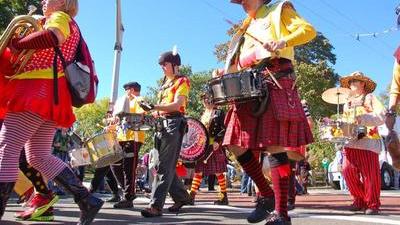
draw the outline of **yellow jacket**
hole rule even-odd
[[[234,72],[243,69],[239,67],[237,58],[232,58],[238,50],[240,50],[238,57],[249,54],[257,49],[259,52],[257,58],[259,61],[265,58],[272,57],[280,57],[294,61],[294,46],[302,45],[310,41],[316,36],[316,32],[312,25],[310,24],[297,14],[291,3],[286,1],[285,1],[270,5],[264,5],[260,7],[254,19],[249,17],[244,20],[242,26],[232,39],[228,52],[227,63],[225,69],[227,73]],[[260,42],[265,43],[271,40],[277,41],[285,39],[287,46],[275,53],[271,53],[264,48]],[[242,44],[240,42],[241,37],[245,37]],[[241,45],[237,50],[236,45]]]

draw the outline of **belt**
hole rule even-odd
[[[169,113],[163,114],[160,116],[166,119],[172,119],[180,117],[183,117],[184,115],[183,113],[179,112],[173,112]]]

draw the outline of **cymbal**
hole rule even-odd
[[[322,95],[322,99],[326,102],[332,104],[343,104],[347,102],[347,99],[350,93],[350,89],[346,88],[336,87],[335,88],[331,88],[324,91]]]

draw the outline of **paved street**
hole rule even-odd
[[[144,195],[134,200],[135,208],[130,210],[117,210],[113,209],[111,204],[106,203],[97,218],[95,224],[101,225],[116,224],[166,224],[170,225],[177,224],[247,224],[246,217],[253,207],[252,198],[245,195],[240,195],[237,191],[229,195],[230,206],[215,206],[212,204],[216,196],[216,192],[207,192],[203,191],[198,194],[196,205],[187,207],[181,213],[177,215],[165,212],[163,217],[154,219],[141,218],[139,211],[147,205],[148,199]],[[380,216],[366,216],[361,213],[351,213],[344,208],[352,203],[346,193],[329,189],[310,189],[310,195],[304,196],[298,196],[296,209],[290,212],[293,225],[333,225],[337,224],[362,225],[400,225],[400,191],[383,191],[382,196],[382,212]],[[15,204],[15,199],[12,199],[8,207],[5,215],[0,223],[2,225],[29,224],[74,224],[78,219],[79,211],[76,205],[72,203],[72,198],[63,198],[55,206],[56,221],[50,223],[36,222],[15,222],[13,214],[21,209],[20,205]],[[170,206],[172,201],[168,201],[166,207]],[[105,198],[109,195],[101,195]]]

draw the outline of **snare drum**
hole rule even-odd
[[[71,166],[75,168],[76,167],[92,164],[91,163],[89,152],[86,148],[79,148],[77,149],[72,149],[69,153],[71,160]]]
[[[153,127],[155,126],[155,119],[151,115],[147,115],[134,113],[125,113],[119,115],[122,124],[127,123],[128,127],[128,129],[131,129],[137,131],[142,130],[140,131],[145,131],[149,130]]]
[[[124,155],[124,153],[117,140],[116,134],[112,133],[103,133],[95,136],[89,139],[86,143],[92,165],[96,168],[100,168],[108,166],[122,159]]]
[[[185,161],[191,162],[195,162],[203,158],[207,153],[208,147],[207,149],[208,143],[208,134],[206,129],[204,125],[199,121],[193,118],[188,117],[187,120],[188,129],[186,134],[184,135],[181,148],[180,155],[181,159]]]
[[[224,76],[214,78],[208,81],[208,87],[213,104],[218,105],[223,105],[244,102],[252,100],[257,99],[266,95],[266,89],[263,89],[262,86],[261,77],[257,75],[257,73],[249,71],[241,71],[243,72],[222,75]]]

